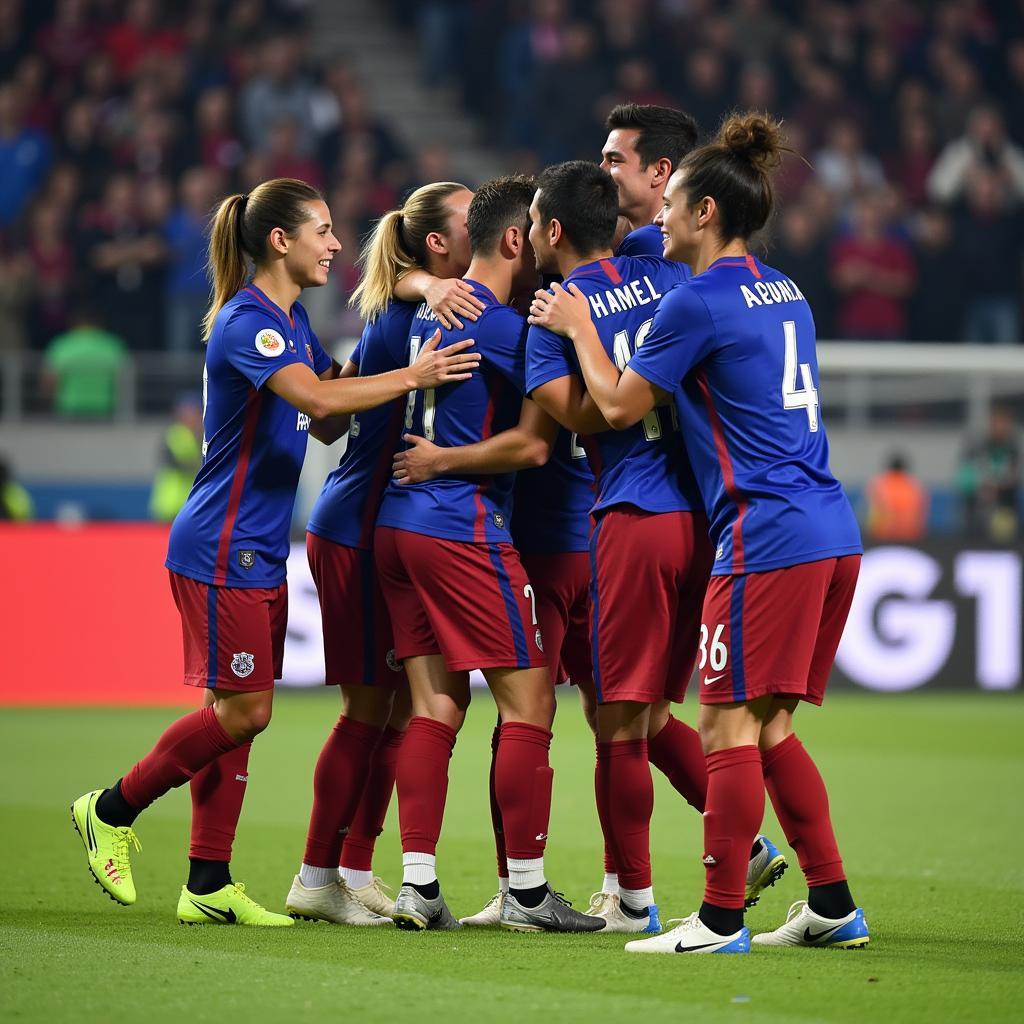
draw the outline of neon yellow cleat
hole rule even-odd
[[[136,892],[131,871],[129,848],[142,849],[131,827],[114,827],[103,822],[95,813],[95,805],[103,790],[95,790],[80,796],[71,806],[72,822],[85,847],[89,869],[98,885],[116,902],[123,905],[133,905],[136,901]]]
[[[276,927],[293,926],[294,920],[286,915],[270,912],[246,895],[244,883],[234,883],[227,885],[213,893],[201,895],[193,894],[183,885],[177,908],[177,918],[180,924],[195,925],[213,924],[222,925],[237,925]]]

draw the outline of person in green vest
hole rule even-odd
[[[32,519],[34,512],[33,503],[27,491],[13,479],[9,463],[0,455],[0,521],[24,522]]]
[[[203,421],[202,403],[197,393],[187,393],[179,397],[174,410],[175,417],[163,437],[160,467],[155,478],[150,500],[150,514],[154,520],[170,523],[184,504],[196,475],[202,463]]]
[[[102,419],[113,417],[117,406],[119,377],[128,359],[126,348],[121,338],[103,328],[95,311],[83,302],[74,310],[71,329],[51,339],[44,355],[43,387],[52,397],[55,411],[62,417],[75,418]]]

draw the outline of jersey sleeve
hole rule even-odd
[[[260,389],[273,374],[284,367],[295,363],[306,365],[299,353],[290,350],[280,330],[281,324],[271,316],[254,309],[244,308],[235,311],[225,325],[221,338],[225,357],[235,369],[248,379],[256,389]],[[314,344],[321,354],[326,355],[314,339]]]
[[[315,373],[319,376],[329,369],[333,364],[333,358],[322,346],[314,331],[309,331],[313,353],[313,368]]]
[[[668,393],[675,391],[687,373],[704,359],[714,348],[716,333],[713,322],[705,304],[692,288],[684,285],[672,289],[662,300],[656,313],[652,327],[642,345],[630,359],[628,367]]]
[[[553,380],[578,373],[575,362],[570,358],[569,351],[571,344],[567,339],[541,326],[530,326],[526,342],[526,393],[530,394],[536,389]]]
[[[487,339],[483,357],[494,366],[497,371],[514,385],[520,394],[526,394],[526,362],[525,345],[526,323],[524,318],[510,309],[502,309],[493,311],[487,325]]]

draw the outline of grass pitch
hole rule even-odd
[[[9,710],[0,716],[0,824],[8,863],[0,924],[0,1017],[5,1021],[139,1020],[142,1024],[343,1018],[355,1021],[418,1019],[513,1021],[851,1022],[1020,1021],[1024,984],[1024,812],[1024,705],[1019,696],[841,696],[801,713],[802,737],[825,775],[851,884],[873,930],[866,951],[757,950],[748,956],[641,957],[623,953],[624,936],[532,936],[495,932],[413,933],[307,924],[280,930],[179,927],[173,919],[178,890],[184,879],[189,797],[184,790],[169,794],[138,821],[143,850],[133,858],[140,902],[130,909],[116,906],[91,882],[67,807],[83,790],[108,783],[146,751],[174,712],[146,710]],[[301,856],[316,754],[337,711],[336,694],[281,695],[273,724],[253,749],[249,792],[236,845],[234,873],[258,900],[279,911]],[[438,868],[453,912],[474,913],[495,890],[486,787],[493,708],[487,695],[477,698],[455,752]],[[592,794],[593,747],[572,693],[560,700],[553,752],[555,796],[547,861],[551,881],[581,906],[601,881],[600,838]],[[655,772],[657,795],[652,843],[656,894],[664,919],[696,910],[701,895],[700,822]],[[776,926],[804,891],[793,854],[791,870],[746,918],[753,932]],[[376,870],[392,885],[401,879],[395,807],[378,847]],[[783,845],[769,806],[766,830]]]

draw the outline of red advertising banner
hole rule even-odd
[[[197,705],[200,694],[182,684],[183,658],[180,623],[163,565],[167,543],[167,526],[117,523],[70,528],[49,524],[0,525],[0,634],[4,638],[0,678],[0,705]]]

